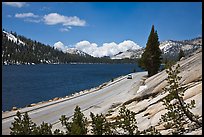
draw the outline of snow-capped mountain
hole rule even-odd
[[[5,33],[8,39],[9,40],[10,40],[19,45],[20,44],[25,45],[25,43],[18,38],[16,37],[12,34],[5,31],[3,31],[4,35]]]
[[[202,43],[202,39],[201,37],[196,39],[190,40],[180,41],[176,41],[170,40],[161,42],[160,44],[160,48],[164,55],[165,54],[166,54],[170,52],[174,52],[180,49],[180,48],[185,51],[192,50],[192,49],[201,47]]]
[[[130,59],[141,58],[142,53],[144,52],[144,48],[139,48],[141,49],[132,50],[128,50],[124,52],[121,52],[117,54],[110,58],[113,59],[120,59],[129,58]]]
[[[68,50],[67,48],[65,52],[71,54],[76,54],[82,56],[89,56],[87,55],[91,56],[90,55],[86,53],[75,48],[68,48]]]
[[[182,46],[182,44],[177,42],[175,42],[171,40],[168,40],[166,41],[161,42],[159,48],[160,46],[160,50],[164,53],[163,54],[169,53],[171,51],[172,53],[172,50],[171,50],[173,46],[175,49],[175,46],[178,47]]]
[[[193,52],[199,48],[202,48],[202,37],[197,37],[199,38],[191,39],[192,40],[176,41],[170,40],[164,41],[160,43],[160,48],[163,54],[163,58],[170,58],[174,59],[177,58],[178,54],[181,48],[183,50],[186,55],[187,55]]]
[[[182,49],[186,55],[187,55],[191,53],[199,48],[202,48],[202,37],[198,37],[190,40],[176,41],[172,40],[168,40],[160,42],[160,46],[159,46],[162,52],[162,56],[163,58],[167,58],[176,59],[179,53],[180,49]],[[144,48],[140,48],[142,49],[132,50],[128,50],[124,52],[121,52],[117,54],[110,58],[113,59],[119,59],[128,58],[133,59],[140,58],[144,51]]]
[[[198,45],[202,45],[202,37],[198,37],[190,40],[186,40],[182,41],[184,43]]]

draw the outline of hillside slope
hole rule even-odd
[[[161,116],[162,113],[163,115],[166,111],[165,107],[160,99],[161,99],[167,95],[169,93],[165,93],[162,89],[163,88],[167,85],[167,80],[166,82],[167,75],[165,71],[166,70],[164,70],[153,76],[146,79],[144,76],[141,86],[139,88],[135,88],[135,92],[137,92],[133,98],[123,103],[128,109],[137,113],[136,117],[138,124],[139,130],[143,130],[146,129],[151,126],[156,126],[157,129],[163,134],[168,134],[168,130],[164,130],[163,126],[159,125],[157,125]],[[182,60],[178,62],[176,63],[181,65],[180,70],[181,72],[178,74],[183,77],[180,81],[180,84],[185,87],[187,87],[187,89],[184,96],[184,100],[185,102],[189,102],[194,99],[196,103],[195,106],[197,107],[190,110],[195,114],[203,116],[202,115],[202,49],[199,49],[188,57],[182,59]],[[112,112],[113,110],[112,115],[107,118],[110,120],[114,119],[119,112],[118,112],[121,105],[111,110]],[[191,131],[190,132],[185,134],[202,134],[202,127],[195,131]]]
[[[26,36],[17,35],[17,33],[7,32],[3,30],[2,33],[2,65],[10,65],[15,64],[19,65],[24,64],[32,65],[37,64],[57,64],[78,63],[134,63],[137,61],[133,60],[112,60],[109,58],[102,57],[100,58],[94,57],[79,50],[74,48],[70,48],[65,51],[67,52],[64,52],[48,45],[35,41],[25,37]]]

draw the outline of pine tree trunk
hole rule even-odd
[[[202,127],[202,122],[201,122],[195,118],[194,114],[187,109],[185,109],[184,105],[184,101],[182,97],[179,97],[178,93],[177,92],[177,97],[182,108],[182,109],[188,118],[193,122],[194,122],[201,127]]]

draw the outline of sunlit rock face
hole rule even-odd
[[[162,125],[158,125],[159,120],[161,117],[161,115],[167,112],[164,105],[163,104],[160,100],[165,97],[168,93],[164,93],[163,89],[167,84],[167,73],[163,70],[157,74],[144,80],[143,84],[145,84],[141,86],[145,86],[147,87],[133,96],[132,99],[123,103],[128,109],[137,113],[136,117],[138,125],[139,130],[143,130],[149,128],[150,126],[154,126],[163,134],[169,134],[168,130],[164,130],[164,128]],[[180,71],[179,76],[182,76],[182,78],[179,82],[179,84],[187,88],[184,95],[184,101],[189,104],[191,100],[195,100],[195,106],[197,106],[190,111],[194,113],[194,114],[202,116],[202,49],[199,49],[189,56],[182,60],[176,63],[181,65],[180,66]],[[194,135],[201,134],[202,134],[202,128],[197,129],[184,134]],[[115,109],[111,116],[107,117],[110,119],[118,115],[119,107]],[[136,93],[138,89],[139,88],[136,89]]]

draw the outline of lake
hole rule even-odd
[[[82,90],[89,89],[98,86],[103,83],[109,81],[114,78],[131,73],[134,69],[138,72],[144,71],[136,65],[138,64],[73,64],[40,64],[38,65],[14,65],[2,66],[2,111],[10,110],[14,106],[20,108],[32,103],[35,103],[52,99],[56,97],[64,97],[73,93],[78,92]]]

